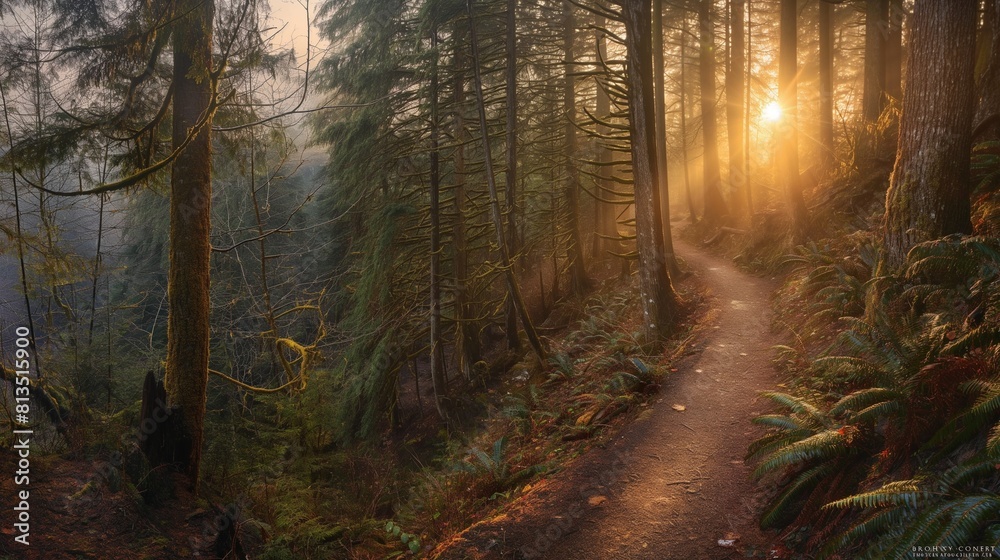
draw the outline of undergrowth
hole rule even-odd
[[[246,517],[270,537],[262,558],[376,558],[420,556],[524,493],[537,479],[560,469],[565,461],[607,437],[615,419],[639,407],[660,383],[670,353],[647,355],[640,345],[638,302],[633,290],[623,289],[620,281],[612,281],[584,300],[564,302],[563,315],[579,317],[567,330],[549,340],[550,357],[547,364],[536,364],[529,358],[512,368],[513,375],[475,397],[487,412],[467,429],[441,430],[436,437],[397,441],[389,432],[379,441],[345,446],[331,430],[327,414],[335,416],[337,397],[324,380],[338,372],[317,370],[314,381],[300,396],[245,396],[238,400],[235,392],[215,405],[227,413],[217,417],[213,432],[225,434],[207,452],[215,469],[206,474],[207,481],[220,486],[222,494],[241,497]],[[265,450],[251,456],[244,449]]]
[[[1000,243],[996,238],[952,236],[916,246],[909,254],[903,273],[890,277],[873,277],[877,256],[872,238],[860,233],[833,243],[805,245],[785,261],[796,269],[783,289],[779,311],[795,343],[778,349],[778,360],[791,378],[788,391],[766,393],[778,411],[755,419],[769,431],[749,448],[747,456],[757,462],[755,476],[772,481],[776,490],[761,518],[762,526],[780,528],[793,547],[819,558],[904,558],[917,546],[993,546],[1000,542],[1000,470],[1000,345]]]

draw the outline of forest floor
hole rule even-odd
[[[763,497],[750,481],[750,467],[742,461],[748,445],[761,432],[750,423],[752,418],[767,411],[759,393],[776,385],[771,347],[780,341],[771,330],[770,296],[778,284],[741,273],[728,261],[682,242],[674,242],[693,275],[683,281],[707,287],[714,301],[709,324],[696,352],[677,362],[652,406],[605,447],[593,449],[574,460],[564,471],[537,483],[499,515],[472,526],[439,551],[438,558],[597,559],[717,559],[783,556],[758,529],[757,519]]]

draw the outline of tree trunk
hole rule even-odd
[[[687,58],[686,49],[688,29],[688,20],[686,10],[682,16],[682,28],[680,41],[680,118],[683,168],[684,176],[685,193],[689,211],[689,219],[692,223],[696,223],[698,219],[691,191],[688,146],[687,113],[687,85],[686,74]]]
[[[937,0],[917,0],[912,17],[912,36],[897,157],[888,193],[885,220],[883,274],[899,273],[908,252],[915,244],[950,234],[971,232],[969,185],[972,118],[975,108],[974,83],[975,39],[977,4],[974,0],[941,1]]]
[[[989,52],[985,57],[985,66],[979,77],[978,92],[978,103],[974,122],[977,135],[974,140],[984,141],[1000,139],[1000,0],[986,0],[984,19],[984,31],[982,40],[985,46],[983,50]]]
[[[752,225],[754,210],[750,167],[751,163],[750,148],[750,119],[752,104],[752,75],[751,71],[753,59],[752,54],[752,18],[753,8],[752,0],[746,0],[747,23],[746,38],[746,79],[744,133],[744,148],[745,192],[747,200],[747,211]]]
[[[643,331],[649,343],[658,344],[672,327],[676,299],[667,270],[664,258],[662,226],[660,221],[658,194],[655,184],[656,170],[655,135],[649,124],[654,123],[652,66],[650,36],[650,0],[625,0],[623,8],[626,37],[626,51],[629,127],[635,195],[637,250],[639,258],[639,272],[640,292],[643,310]]]
[[[819,72],[820,98],[819,133],[821,157],[823,167],[828,169],[833,165],[835,158],[834,131],[834,36],[834,6],[822,0],[819,4]]]
[[[721,177],[718,146],[716,106],[716,71],[714,33],[714,24],[711,17],[712,0],[701,0],[699,7],[700,47],[700,73],[703,143],[704,219],[711,225],[721,225],[727,218],[728,211],[721,190]]]
[[[672,241],[670,210],[669,181],[667,166],[665,82],[663,43],[663,25],[662,20],[663,0],[653,0],[652,28],[652,49],[655,80],[654,98],[656,155],[657,167],[657,188],[660,200],[661,221],[664,239],[664,256],[669,273],[673,278],[680,275]]]
[[[797,0],[781,0],[779,62],[779,102],[784,112],[777,133],[778,137],[777,154],[778,178],[785,187],[793,231],[793,237],[800,242],[806,237],[808,228],[808,218],[799,176],[797,118]]]
[[[464,121],[465,99],[466,45],[464,45],[464,29],[456,24],[454,38],[454,76],[453,93],[454,113],[453,117],[454,135],[456,145],[453,157],[454,173],[454,217],[452,227],[453,263],[455,279],[454,302],[456,319],[455,356],[458,367],[468,381],[472,377],[473,365],[481,359],[480,343],[469,298],[469,280],[466,232],[465,227],[467,197],[466,192],[465,144],[467,137]]]
[[[902,47],[902,35],[905,12],[903,0],[890,0],[887,24],[885,50],[885,95],[898,101],[902,100],[902,64],[903,60]]]
[[[727,121],[729,156],[729,171],[731,208],[735,217],[745,216],[747,211],[745,189],[747,189],[744,156],[744,118],[743,107],[745,56],[744,16],[745,0],[732,0],[730,7],[730,27],[731,31],[730,62],[726,77]]]
[[[202,128],[172,164],[171,178],[168,292],[168,331],[165,387],[169,404],[179,425],[174,446],[179,468],[187,475],[192,488],[197,488],[203,437],[210,344],[209,300],[211,243],[210,238],[212,179],[210,102],[212,97],[211,60],[214,2],[210,0],[182,0],[177,8],[178,18],[174,24],[172,144],[175,148],[181,145],[196,126],[202,123]]]
[[[506,113],[506,162],[505,185],[505,205],[504,214],[506,218],[507,246],[513,262],[517,263],[518,253],[518,245],[516,233],[515,207],[517,170],[517,103],[516,86],[517,65],[516,42],[516,0],[507,0],[505,37],[506,41],[506,78],[505,91]],[[506,336],[509,350],[519,351],[521,346],[517,328],[517,313],[514,300],[508,298],[505,307]]]
[[[492,153],[487,122],[481,72],[481,61],[479,53],[473,6],[473,0],[467,0],[466,6],[470,24],[473,75],[480,129],[483,143],[486,179],[490,197],[490,209],[508,292],[508,297],[513,303],[529,341],[536,355],[543,364],[545,362],[546,354],[525,306],[512,265],[503,223],[492,160]]]
[[[439,143],[438,112],[438,91],[439,85],[437,56],[438,40],[436,23],[430,27],[432,55],[430,70],[429,99],[430,111],[430,219],[431,224],[430,239],[430,360],[431,379],[434,392],[436,410],[443,420],[447,418],[446,409],[446,382],[444,368],[443,342],[441,332],[441,302],[440,261],[441,251]]]
[[[606,248],[620,249],[617,242],[610,240],[618,236],[615,206],[595,198],[595,230],[592,259],[603,258]],[[601,198],[615,199],[611,191],[613,187],[609,172],[612,160],[612,154],[603,138],[599,138],[596,142],[599,166],[597,170],[598,180],[598,190]],[[604,16],[598,15],[595,19],[595,44],[598,61],[607,61],[606,36],[604,30],[606,23]],[[610,99],[604,87],[599,82],[596,87],[595,114],[601,120],[609,120],[610,110]],[[601,137],[607,137],[612,131],[606,125],[598,124],[597,129]]]
[[[889,0],[867,0],[866,5],[865,40],[864,71],[864,87],[862,105],[864,123],[873,123],[877,121],[885,105],[886,67],[886,43],[888,26]]]
[[[576,295],[583,294],[590,286],[583,258],[583,251],[579,233],[579,176],[575,161],[577,149],[574,51],[575,35],[575,27],[574,4],[564,0],[563,7],[564,12],[563,41],[565,71],[563,89],[563,101],[565,148],[566,183],[565,187],[566,221],[567,235],[568,287],[570,293]]]

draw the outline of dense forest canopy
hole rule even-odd
[[[380,558],[392,553],[462,558],[450,544],[465,528],[516,499],[573,455],[637,416],[711,320],[710,305],[685,254],[694,246],[726,256],[747,272],[783,278],[773,309],[782,392],[766,393],[778,410],[754,420],[765,429],[746,451],[769,503],[756,512],[770,539],[803,554],[856,555],[928,545],[1000,544],[998,303],[1000,266],[1000,0],[331,0],[274,4],[253,0],[0,0],[0,233],[0,340],[7,432],[31,425],[38,454],[102,462],[154,512],[169,501],[241,504],[211,540],[219,557]],[[15,408],[22,384],[31,404],[28,418]],[[19,338],[30,348],[30,365],[19,365]]]

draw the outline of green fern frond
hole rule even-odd
[[[919,500],[926,498],[930,494],[920,488],[921,480],[915,479],[891,482],[875,490],[854,495],[824,505],[824,509],[838,509],[855,508],[870,509],[890,506],[916,508]]]
[[[815,406],[804,399],[784,393],[776,392],[765,392],[761,395],[771,400],[779,405],[789,409],[793,412],[805,415],[812,420],[818,425],[828,427],[833,424],[832,420]]]
[[[762,415],[752,419],[752,423],[772,428],[777,428],[789,431],[809,429],[797,420],[789,416],[781,415]]]
[[[1000,499],[995,496],[978,495],[965,497],[949,502],[946,511],[949,519],[938,531],[935,541],[927,544],[942,546],[955,546],[964,545],[974,542],[974,538],[986,521],[995,520],[997,514],[1000,510]]]
[[[818,556],[822,559],[836,555],[848,547],[857,543],[870,543],[874,546],[879,538],[889,540],[902,532],[902,528],[906,526],[914,514],[913,510],[905,508],[891,508],[875,512],[863,520],[853,525],[848,529],[827,543]]]
[[[795,442],[800,441],[814,434],[815,430],[807,429],[802,430],[774,432],[766,435],[753,442],[748,446],[748,450],[745,458],[748,461],[756,461],[771,455],[778,450]]]
[[[838,416],[850,412],[854,412],[860,409],[864,409],[876,404],[902,398],[902,395],[898,391],[891,389],[879,387],[876,387],[857,391],[843,397],[831,408],[830,413],[833,416]]]
[[[853,417],[853,421],[859,424],[871,425],[875,425],[884,420],[891,418],[896,418],[901,417],[906,410],[906,406],[900,400],[894,400],[878,403],[870,406],[856,413]]]
[[[994,425],[990,432],[986,446],[986,452],[988,456],[994,459],[1000,459],[1000,422],[999,424]]]
[[[843,455],[850,450],[846,437],[837,430],[830,429],[791,444],[777,451],[754,470],[753,475],[757,479],[765,474],[783,468],[801,466],[808,462],[819,460],[826,460]]]
[[[792,509],[802,496],[810,492],[822,481],[836,472],[840,466],[834,462],[829,462],[802,472],[784,489],[780,495],[767,509],[762,516],[760,523],[763,528],[777,527],[783,524],[782,522],[790,518],[798,513],[798,508]]]
[[[949,469],[938,477],[937,483],[943,493],[973,487],[981,481],[996,475],[996,463],[988,458],[983,459],[978,453],[972,460],[963,463]]]

